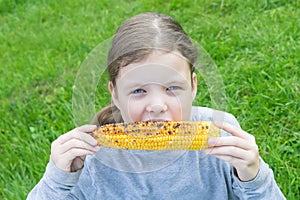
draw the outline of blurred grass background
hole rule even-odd
[[[72,88],[81,63],[91,50],[98,44],[113,35],[118,25],[131,16],[146,11],[153,11],[168,14],[177,19],[189,35],[206,49],[213,59],[222,75],[226,87],[227,103],[226,111],[235,115],[244,129],[256,136],[261,155],[273,170],[277,182],[287,199],[300,199],[299,161],[300,115],[300,4],[298,0],[227,0],[162,1],[146,0],[137,1],[95,0],[62,1],[54,0],[0,0],[0,107],[1,124],[0,131],[0,169],[0,199],[25,199],[27,194],[41,178],[49,158],[51,142],[61,134],[74,128],[72,113]],[[99,99],[100,108],[109,102],[108,92],[104,92]],[[209,101],[200,94],[196,104],[210,107]]]

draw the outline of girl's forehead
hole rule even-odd
[[[168,53],[155,53],[151,54],[148,58],[143,61],[138,63],[134,63],[130,64],[125,67],[121,68],[116,82],[122,82],[126,81],[131,82],[157,82],[159,83],[172,80],[183,81],[190,81],[190,74],[191,72],[187,60],[182,56],[175,52]]]

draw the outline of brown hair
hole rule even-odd
[[[197,59],[197,51],[179,23],[171,17],[163,14],[148,12],[139,14],[127,20],[118,28],[114,37],[113,36],[112,44],[109,51],[107,59],[107,68],[112,84],[115,86],[117,78],[120,68],[124,67],[131,63],[139,62],[145,59],[155,50],[161,50],[165,52],[177,51],[181,53],[188,61],[190,66],[191,76],[194,70],[194,65]],[[113,123],[123,122],[120,112],[116,106],[110,104],[98,112],[93,121],[92,124],[101,125]]]

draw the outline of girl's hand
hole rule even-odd
[[[92,136],[86,133],[94,131],[97,127],[94,125],[85,125],[74,129],[60,136],[52,143],[51,148],[51,159],[54,163],[56,167],[64,171],[69,172],[73,172],[83,167],[84,160],[86,155],[90,155],[95,153],[101,148],[97,144],[97,142]]]
[[[219,124],[221,123],[215,123],[217,127],[221,128],[233,136],[226,137],[214,138],[209,139],[209,145],[214,146],[204,151],[208,154],[216,156],[216,157],[228,162],[232,164],[235,168],[238,176],[241,181],[249,181],[255,178],[259,170],[259,164],[260,166],[258,147],[255,141],[255,137],[246,132],[239,128],[231,125],[227,123]]]

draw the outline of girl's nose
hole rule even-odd
[[[147,106],[147,110],[150,114],[151,113],[157,114],[162,113],[167,111],[167,105],[165,104],[151,104]]]

